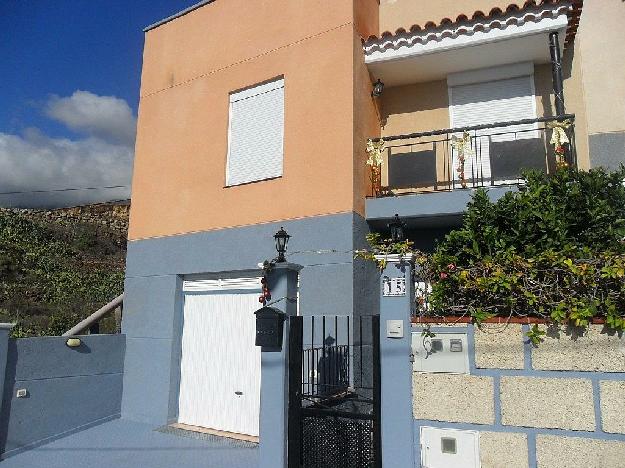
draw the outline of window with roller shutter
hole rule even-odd
[[[529,74],[490,81],[476,82],[449,87],[451,127],[463,127],[536,118],[535,94],[533,80],[533,74]],[[476,131],[473,142],[475,155],[465,162],[465,174],[468,179],[498,180],[497,174],[492,174],[490,150],[494,143],[500,142],[533,139],[539,138],[538,132],[530,131],[536,128],[536,124],[528,124]],[[458,164],[454,159],[454,168]]]
[[[279,79],[271,82],[265,83],[234,93],[230,94],[229,133],[226,181],[227,187],[280,177],[283,173],[284,106],[284,79]]]

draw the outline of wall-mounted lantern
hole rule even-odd
[[[405,236],[404,229],[406,225],[396,213],[393,219],[388,225],[389,230],[390,228],[391,239],[395,242],[400,242],[404,240]]]
[[[68,347],[73,348],[79,347],[81,345],[81,341],[80,339],[75,337],[72,337],[67,339],[66,344]]]
[[[375,98],[380,97],[384,89],[384,84],[379,78],[373,86],[373,89],[371,95]]]
[[[291,236],[285,231],[282,226],[281,228],[274,236],[276,247],[278,253],[277,262],[286,262],[285,254],[287,249],[287,245],[289,240]]]
[[[255,312],[256,318],[256,332],[255,345],[267,348],[281,349],[283,340],[283,328],[286,318],[286,314],[276,308],[270,307],[263,307]]]

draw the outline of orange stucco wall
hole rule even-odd
[[[504,9],[510,4],[515,2],[511,0],[380,0],[380,32],[389,31],[393,32],[400,27],[407,29],[414,24],[424,25],[427,21],[433,21],[437,23],[444,18],[456,19],[459,15],[464,14],[470,17],[475,11],[480,10],[487,14],[492,8],[497,7]],[[518,0],[517,4],[523,5],[524,0]]]
[[[582,59],[579,49],[580,41],[578,37],[574,44],[568,46],[563,52],[562,60],[564,80],[564,94],[567,113],[575,114],[575,130],[578,167],[586,170],[590,168],[587,119],[586,107],[583,97],[582,74],[581,67]],[[555,115],[555,107],[552,80],[551,64],[536,66],[535,73],[536,92],[538,99],[538,113],[549,117]]]
[[[356,30],[361,38],[365,39],[372,35],[377,35],[379,31],[380,0],[354,0],[354,19]]]
[[[358,10],[350,0],[320,0],[308,2],[294,2],[290,0],[267,0],[255,2],[252,10],[247,0],[218,0],[148,32],[146,38],[139,113],[129,239],[138,239],[349,211],[363,212],[364,205],[354,193],[365,191],[359,172],[355,177],[355,161],[364,157],[364,142],[356,144],[353,113],[371,112],[361,92],[354,92],[371,86],[363,70],[359,28],[371,28],[370,24],[355,25],[354,15]],[[282,178],[225,188],[228,133],[229,92],[277,77],[284,76],[285,90],[284,172]],[[372,131],[370,124],[357,132],[364,135]],[[362,0],[365,7],[370,8],[371,2]],[[360,70],[354,72],[356,62]]]
[[[364,213],[365,197],[372,195],[372,190],[370,176],[370,168],[366,164],[367,157],[366,150],[366,143],[367,139],[381,136],[381,124],[379,102],[371,97],[372,86],[369,72],[364,62],[364,54],[361,44],[360,37],[354,36],[354,109],[353,113],[354,127],[353,141],[354,149],[354,187],[353,191],[355,212]]]
[[[587,108],[589,134],[625,132],[625,49],[623,45],[625,41],[625,3],[620,0],[586,0],[578,32],[579,46],[578,52],[583,58],[581,66],[582,70],[584,98]]]

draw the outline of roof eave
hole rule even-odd
[[[216,0],[202,0],[197,3],[177,13],[152,24],[144,28],[142,32],[147,32],[156,28],[164,24],[168,23],[193,11],[207,4],[214,2]]]

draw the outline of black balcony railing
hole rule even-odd
[[[519,183],[523,171],[529,169],[552,173],[563,161],[570,165],[576,165],[575,131],[574,127],[575,117],[572,113],[557,117],[547,117],[437,130],[425,132],[383,137],[385,144],[385,160],[382,166],[381,183],[376,192],[377,196],[394,195],[405,193],[507,185]],[[560,132],[563,144],[553,143],[554,132]]]

